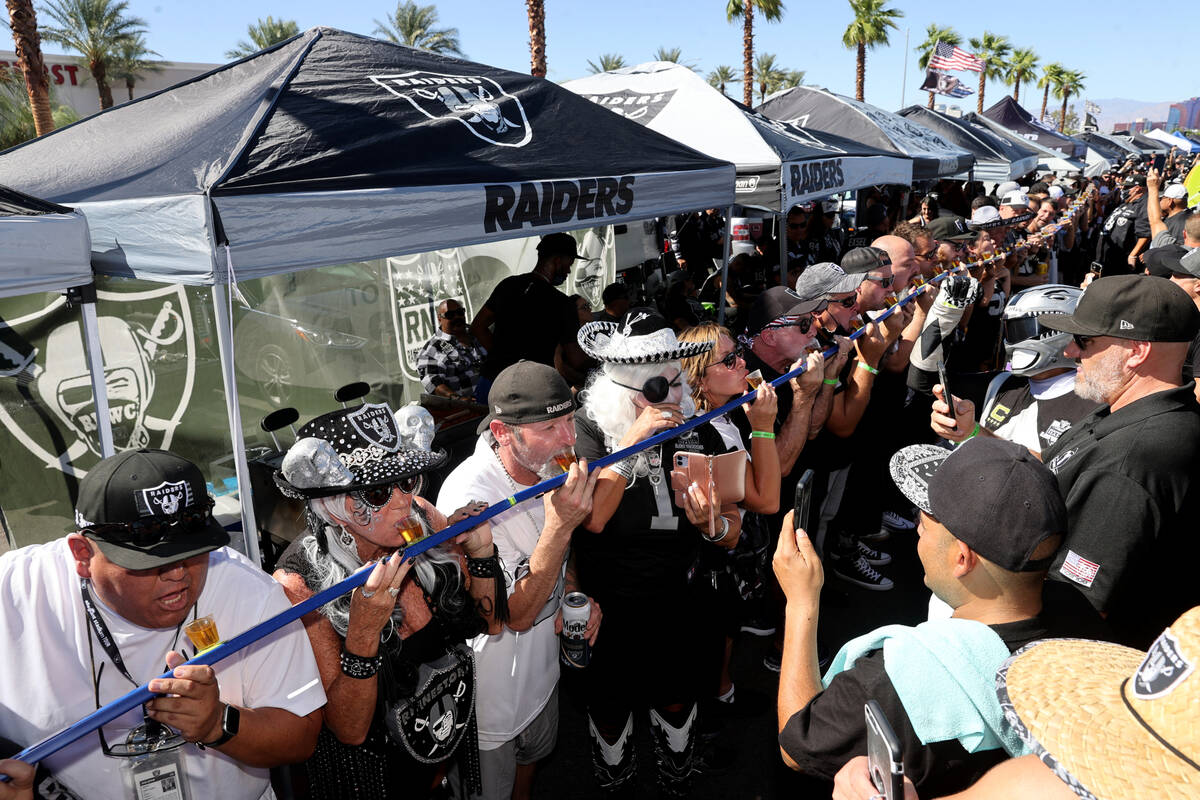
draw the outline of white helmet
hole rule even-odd
[[[1038,323],[1037,314],[1072,314],[1082,294],[1081,289],[1066,285],[1052,284],[1023,290],[1012,297],[1002,314],[1006,355],[1013,374],[1024,377],[1035,376],[1050,369],[1061,368],[1077,368],[1075,362],[1062,354],[1070,340],[1072,335],[1046,328]]]

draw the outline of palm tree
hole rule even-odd
[[[609,53],[605,53],[600,55],[598,62],[587,61],[590,72],[594,74],[598,73],[611,71],[623,68],[627,65],[621,54]]]
[[[1005,60],[1011,49],[1011,45],[1006,37],[985,31],[980,38],[970,38],[969,43],[976,56],[985,62],[980,72],[977,96],[977,113],[983,113],[986,80],[991,79],[1001,79],[1007,72],[1007,65]]]
[[[668,48],[661,46],[655,51],[653,58],[657,61],[676,63],[685,66],[694,71],[696,66],[692,63],[686,63],[682,61],[682,53],[681,48],[677,47]]]
[[[774,54],[764,53],[758,56],[755,61],[754,79],[759,88],[760,98],[760,104],[769,92],[774,92],[784,76],[783,71],[776,63]]]
[[[1031,80],[1035,77],[1039,59],[1035,51],[1030,48],[1014,48],[1008,63],[1007,81],[1014,86],[1013,100],[1019,103],[1019,92],[1022,83]]]
[[[36,134],[40,136],[55,128],[49,97],[49,84],[40,45],[41,40],[37,24],[36,12],[31,0],[7,0],[11,29],[15,45],[17,67],[23,75]]]
[[[1044,66],[1042,77],[1039,80],[1037,86],[1044,89],[1043,100],[1039,119],[1045,120],[1046,115],[1049,95],[1052,88],[1057,85],[1058,74],[1065,69],[1060,63],[1055,62]]]
[[[847,49],[856,49],[856,100],[864,101],[866,51],[888,43],[888,29],[897,27],[894,20],[903,16],[903,12],[896,9],[883,7],[886,0],[849,0],[849,4],[854,14],[854,18],[843,34],[842,43]]]
[[[727,21],[732,22],[741,19],[743,23],[743,103],[748,106],[752,105],[752,98],[754,82],[753,55],[753,29],[754,13],[756,9],[768,23],[780,21],[785,9],[781,0],[728,0],[726,11]]]
[[[114,103],[107,73],[107,65],[112,55],[126,39],[145,31],[145,20],[125,15],[129,7],[127,0],[48,0],[43,9],[56,26],[44,26],[42,32],[45,39],[80,53],[86,62],[98,90],[101,109],[110,108]]]
[[[299,30],[298,24],[293,20],[281,19],[277,21],[271,16],[267,16],[248,26],[248,36],[250,41],[240,40],[236,47],[226,52],[225,56],[230,59],[238,59],[248,56],[277,44],[298,34]]]
[[[526,0],[527,12],[530,34],[531,74],[536,77],[545,77],[547,72],[545,52],[546,41],[545,26],[545,13],[544,0]]]
[[[438,22],[438,14],[435,5],[419,6],[412,0],[398,3],[395,12],[383,21],[376,19],[375,35],[392,42],[422,49],[437,53],[463,56],[458,39],[459,33],[457,28],[435,28]]]
[[[960,45],[962,41],[961,36],[952,27],[942,27],[931,23],[927,28],[925,40],[914,50],[920,54],[918,65],[921,70],[926,70],[932,57],[937,43],[941,42],[955,46]],[[934,108],[935,93],[929,91],[928,108]]]
[[[157,52],[148,49],[144,36],[140,33],[123,42],[117,51],[113,53],[110,65],[113,76],[124,80],[130,102],[134,99],[133,91],[137,80],[145,73],[159,73],[164,69],[159,62],[147,60],[146,56],[160,56]]]
[[[1084,83],[1087,75],[1081,71],[1064,69],[1057,74],[1054,91],[1056,97],[1061,97],[1063,102],[1059,122],[1059,132],[1064,131],[1068,108],[1068,101],[1071,96],[1080,94],[1086,87]]]
[[[733,68],[723,65],[719,65],[710,73],[707,78],[709,84],[723,93],[726,91],[726,84],[736,81],[737,75]]]
[[[34,115],[28,100],[28,92],[22,75],[15,70],[4,70],[0,75],[0,150],[5,150],[40,135],[35,125]],[[70,106],[58,104],[52,87],[47,86],[47,103],[51,110],[51,129],[68,125],[80,119],[78,113]]]
[[[778,91],[803,85],[806,71],[802,70],[786,70],[781,73],[776,91]]]

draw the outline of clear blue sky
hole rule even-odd
[[[1127,2],[1052,3],[1017,0],[1002,3],[895,0],[890,4],[906,13],[890,45],[868,53],[866,100],[890,110],[900,107],[905,61],[905,28],[910,28],[906,104],[925,102],[912,48],[923,40],[925,27],[932,22],[954,26],[965,39],[986,29],[1007,36],[1015,45],[1033,47],[1044,63],[1056,60],[1087,73],[1085,97],[1173,101],[1200,93],[1189,56],[1200,22],[1200,4],[1193,1],[1173,5],[1174,23],[1156,26],[1155,16],[1167,6],[1146,3],[1143,17]],[[724,20],[724,0],[546,0],[549,78],[560,82],[587,73],[587,61],[605,52],[621,53],[629,64],[649,60],[658,46],[677,47],[705,73],[720,63],[741,69],[741,28]],[[131,10],[148,21],[150,46],[171,61],[220,62],[258,16],[294,18],[302,29],[322,24],[370,35],[375,19],[392,9],[385,0],[207,0],[201,3],[176,0],[130,0]],[[786,68],[806,70],[806,81],[852,95],[854,82],[854,55],[839,42],[851,15],[846,0],[787,0],[782,23],[756,23],[755,52],[771,52]],[[528,31],[523,0],[437,0],[441,25],[458,28],[463,51],[472,60],[518,71],[528,71]],[[985,98],[989,106],[1006,88],[990,83]],[[1143,63],[1153,63],[1157,73],[1149,74]],[[959,104],[973,108],[974,95]]]

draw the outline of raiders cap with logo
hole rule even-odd
[[[124,452],[105,459],[88,472],[80,483],[75,513],[75,528],[93,541],[105,556],[120,567],[133,570],[156,568],[216,549],[229,543],[229,535],[211,515],[211,504],[203,475],[192,462],[164,450],[142,449]]]
[[[768,327],[785,327],[798,324],[801,318],[825,307],[827,303],[823,296],[807,299],[803,298],[792,289],[781,286],[774,286],[760,293],[756,298],[748,317],[747,334],[752,337],[756,336]]]
[[[1091,283],[1072,314],[1038,314],[1038,322],[1047,328],[1084,336],[1110,336],[1129,340],[1153,342],[1187,342],[1192,340],[1200,328],[1200,313],[1186,292],[1169,280],[1147,275],[1124,275],[1100,278]]]
[[[961,241],[976,238],[976,233],[970,229],[965,218],[958,216],[946,216],[933,219],[928,223],[927,230],[932,237],[939,241]]]
[[[892,265],[888,252],[881,248],[867,246],[855,248],[848,251],[840,260],[840,268],[847,274],[861,274]]]
[[[288,451],[273,478],[284,495],[299,499],[337,495],[351,490],[387,485],[405,478],[430,472],[442,466],[448,457],[444,451],[431,451],[405,446],[393,413],[387,404],[365,403],[355,407],[341,409],[316,417],[299,429],[296,441]]]
[[[572,412],[576,409],[576,402],[570,387],[558,371],[549,365],[527,360],[522,360],[507,367],[498,374],[488,393],[488,405],[491,413],[479,424],[477,431],[481,434],[494,419],[507,424],[527,424],[551,420]]]

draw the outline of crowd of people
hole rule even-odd
[[[106,459],[83,478],[71,534],[0,556],[0,629],[8,656],[0,678],[0,734],[11,755],[148,682],[153,699],[32,766],[0,760],[0,798],[272,798],[270,768],[288,764],[295,797],[527,798],[559,735],[560,675],[573,670],[585,697],[593,781],[607,796],[630,797],[652,779],[662,797],[691,796],[737,694],[729,663],[744,634],[772,637],[762,668],[778,672],[777,735],[782,762],[831,783],[835,798],[884,798],[863,708],[871,700],[895,735],[907,797],[964,796],[1195,797],[1200,791],[1200,743],[1194,722],[1200,695],[1200,594],[1186,555],[1200,506],[1200,391],[1193,369],[1200,340],[1200,224],[1179,181],[1191,165],[1172,157],[1161,171],[1136,160],[1099,177],[1039,175],[994,186],[945,181],[922,192],[895,186],[857,192],[853,226],[837,198],[788,209],[784,230],[736,256],[721,276],[725,222],[714,209],[665,220],[661,290],[619,282],[604,289],[601,310],[559,290],[579,255],[569,234],[543,236],[532,271],[502,280],[472,321],[452,298],[437,305],[438,330],[417,359],[426,391],[487,404],[471,453],[460,462],[405,438],[388,406],[370,402],[320,415],[301,426],[274,479],[281,493],[303,504],[305,525],[269,575],[229,547],[198,467],[166,451],[134,450]],[[915,549],[929,593],[928,616],[837,642],[819,628],[826,575],[855,591],[890,592],[895,548]],[[190,656],[364,570],[363,585],[213,666],[183,665]],[[562,486],[469,528],[483,507],[565,472]],[[596,470],[588,464],[683,425],[684,431]],[[411,557],[406,547],[459,521],[466,532]],[[637,744],[648,743],[655,775],[638,779]],[[210,642],[192,637],[202,621],[215,626]],[[583,643],[565,657],[564,628]],[[732,412],[695,420],[740,398]]]

